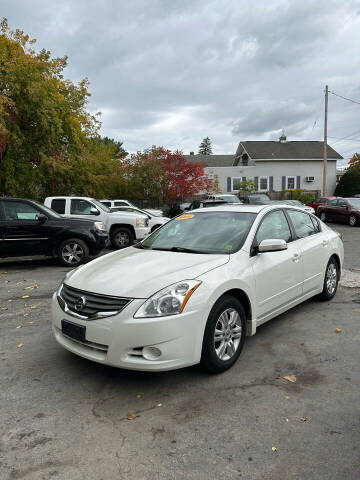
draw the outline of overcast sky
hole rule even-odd
[[[197,152],[200,141],[208,135],[212,140],[214,153],[234,153],[240,140],[275,140],[283,128],[289,140],[323,140],[324,85],[328,82],[330,90],[360,102],[360,0],[256,0],[102,0],[0,0],[0,16],[8,17],[10,28],[20,28],[37,40],[37,47],[49,49],[56,56],[69,55],[69,64],[65,73],[73,82],[88,76],[92,95],[89,104],[90,111],[102,111],[102,134],[121,140],[128,151],[133,152],[155,144],[174,149]],[[329,95],[329,139],[329,143],[346,158],[360,149],[360,105]]]

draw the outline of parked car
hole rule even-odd
[[[264,204],[271,202],[271,200],[269,196],[265,194],[250,194],[246,195],[241,195],[240,198],[241,201],[246,204]]]
[[[53,332],[58,343],[75,354],[97,362],[127,369],[154,371],[169,370],[200,363],[211,372],[221,372],[232,366],[238,358],[244,345],[246,335],[255,335],[258,326],[315,295],[329,302],[336,292],[344,257],[343,245],[339,235],[314,216],[296,207],[272,205],[245,205],[241,207],[222,205],[214,208],[194,210],[178,216],[135,246],[102,257],[68,274],[52,298],[52,320]]]
[[[0,258],[42,255],[56,257],[63,265],[75,267],[81,264],[90,256],[95,256],[105,247],[108,240],[108,234],[104,225],[101,221],[66,219],[62,217],[54,211],[32,200],[5,197],[0,199]]]
[[[317,214],[323,222],[330,221],[340,222],[345,223],[349,223],[350,226],[357,226],[360,222],[360,198],[335,198],[318,207]]]
[[[181,213],[182,212],[186,210],[189,209],[189,208],[191,204],[190,202],[183,202],[185,203],[180,203],[179,208]]]
[[[206,197],[206,200],[222,201],[224,202],[233,204],[234,203],[238,204],[239,202],[240,204],[242,203],[238,197],[236,195],[232,194],[211,194]]]
[[[135,207],[123,206],[119,207],[114,207],[110,208],[111,212],[122,212],[139,213],[147,216],[149,220],[149,225],[151,233],[152,232],[170,220],[170,218],[166,217],[162,217],[156,216],[152,214],[148,211],[146,210],[142,210]]]
[[[310,213],[315,214],[315,212],[314,208],[309,206],[302,203],[298,200],[288,199],[290,200],[282,200],[281,202],[301,208],[306,211]]]
[[[150,232],[149,221],[148,217],[142,214],[127,213],[111,213],[109,208],[96,200],[92,198],[84,197],[72,197],[58,196],[56,197],[47,197],[45,200],[45,205],[63,216],[67,218],[80,218],[92,220],[98,220],[102,222],[108,232],[112,246],[117,249],[126,247],[134,243],[135,240],[141,240],[147,236]]]
[[[336,199],[338,197],[330,196],[324,196],[326,197],[321,197],[317,198],[312,202],[307,203],[306,205],[313,208],[315,210],[315,214],[317,214],[318,208],[323,205],[330,200]]]
[[[223,200],[194,200],[186,210],[192,210],[200,208],[206,208],[215,207],[221,205],[223,205],[229,203]]]
[[[138,208],[128,200],[120,199],[111,200],[107,199],[102,199],[104,200],[100,200],[100,202],[110,208],[125,206],[134,207],[134,208]],[[156,209],[146,209],[148,212],[155,216],[163,216],[163,214],[162,210]]]

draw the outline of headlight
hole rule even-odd
[[[148,220],[144,217],[140,217],[136,218],[136,227],[145,227],[146,225],[146,220]]]
[[[103,222],[94,222],[94,226],[96,230],[103,231],[103,232],[106,231],[105,224],[104,226]]]
[[[163,316],[180,314],[183,310],[187,302],[196,289],[200,286],[201,282],[198,280],[185,280],[162,289],[147,300],[145,302],[137,311],[133,318],[159,317]]]

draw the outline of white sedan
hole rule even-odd
[[[59,344],[74,353],[94,361],[122,368],[152,371],[171,370],[199,363],[212,372],[221,372],[232,366],[239,357],[247,335],[255,335],[258,326],[300,303],[316,295],[329,302],[335,295],[343,261],[343,245],[339,235],[314,216],[294,207],[274,205],[226,205],[207,209],[195,210],[177,217],[157,230],[139,244],[101,257],[70,272],[61,284],[52,301],[52,326],[55,337]]]

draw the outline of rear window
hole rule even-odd
[[[289,216],[294,227],[296,234],[298,238],[304,238],[312,235],[318,232],[317,231],[310,216],[306,213],[301,212],[296,210],[286,210]]]
[[[129,205],[125,202],[121,201],[115,201],[114,204],[114,206],[127,206]]]
[[[60,214],[65,214],[65,208],[66,200],[64,199],[53,199],[51,203],[51,209]]]

